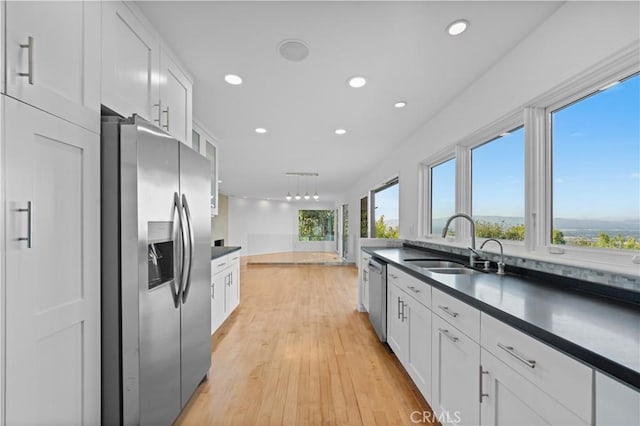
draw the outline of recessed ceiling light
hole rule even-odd
[[[351,77],[348,81],[349,86],[353,87],[354,88],[360,88],[366,85],[366,80],[364,77],[360,76],[353,76],[355,77]]]
[[[502,133],[498,136],[503,137],[508,136],[510,133],[511,132],[504,132]]]
[[[278,46],[278,50],[281,56],[287,60],[297,62],[306,59],[309,54],[309,50],[307,46],[303,41],[299,40],[292,40],[284,40],[280,42]]]
[[[335,134],[339,135],[343,135],[346,134],[346,129],[336,129],[335,132]]]
[[[456,36],[461,34],[468,29],[469,25],[469,22],[465,20],[461,19],[462,20],[457,20],[453,22],[447,26],[447,30],[448,34],[452,36]]]
[[[604,91],[620,83],[620,81],[614,81],[612,82],[607,84],[600,88],[599,91]]]
[[[263,134],[267,133],[267,129],[260,127],[256,128],[255,127],[255,132],[259,134]]]
[[[219,183],[217,184],[221,184],[224,182],[221,180],[216,181]]]
[[[394,105],[395,108],[402,108],[406,107],[407,103],[408,102],[402,101],[398,101],[400,102],[396,102]]]
[[[238,85],[242,84],[243,81],[241,77],[237,75],[233,74],[228,74],[224,76],[224,78],[227,83],[231,85]]]

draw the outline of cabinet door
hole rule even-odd
[[[162,127],[178,140],[191,147],[192,117],[192,83],[185,74],[169,56],[162,50],[160,63],[161,71],[160,87],[161,113],[160,123]]]
[[[6,7],[6,36],[7,94],[46,111],[98,133],[100,126],[100,3],[92,1],[7,1]]]
[[[228,277],[228,270],[224,270],[213,277],[212,286],[212,307],[211,305],[212,313],[212,334],[215,332],[225,319],[225,296]]]
[[[406,315],[408,326],[408,346],[406,363],[405,368],[419,389],[426,400],[431,401],[431,315],[431,311],[423,305],[414,299],[408,297],[408,306]]]
[[[125,4],[118,1],[103,1],[102,6],[102,78],[101,103],[123,116],[129,116],[135,113],[149,121],[160,124],[160,106],[158,89],[159,75],[159,44],[148,32]]]
[[[238,306],[239,302],[239,255],[231,255],[230,267],[228,270],[228,275],[225,297],[225,319],[229,316],[234,309]]]
[[[5,155],[3,167],[6,179],[5,227],[6,269],[5,327],[6,333],[6,374],[5,378],[6,424],[100,424],[100,187],[99,136],[61,119],[8,97],[0,96],[4,103],[4,139]]]
[[[480,412],[478,391],[479,385],[480,349],[478,344],[438,316],[432,314],[432,378],[432,407],[440,417],[442,424],[455,423],[457,419],[459,425],[478,425]]]
[[[210,200],[211,216],[214,216],[218,214],[218,160],[217,147],[211,139],[207,137],[204,142],[205,152],[206,157],[210,160],[211,164],[211,198]]]
[[[481,390],[483,394],[481,406],[481,425],[517,425],[530,426],[556,424],[554,425],[584,425],[588,424],[546,393],[519,374],[506,364],[484,349],[482,349],[482,385]]]
[[[600,373],[596,372],[595,378],[596,394],[596,425],[640,425],[640,392],[626,385]]]
[[[404,364],[406,357],[409,336],[408,333],[408,326],[406,314],[407,313],[406,294],[399,289],[395,284],[388,285],[387,310],[387,342],[400,361]]]

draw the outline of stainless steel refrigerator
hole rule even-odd
[[[210,329],[210,190],[211,166],[209,161],[152,124],[134,115],[127,119],[103,117],[101,138],[102,278],[102,423],[110,425],[169,425],[174,421],[210,368],[211,356]]]

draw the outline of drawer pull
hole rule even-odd
[[[458,316],[459,314],[450,310],[450,308],[446,306],[438,305],[439,308],[446,313],[454,318]]]
[[[225,265],[227,263],[225,262],[218,264],[217,267],[221,267]]]
[[[500,343],[498,343],[497,346],[505,351],[515,358],[517,359],[526,365],[531,368],[535,368],[536,364],[536,361],[527,359],[526,357],[516,352],[513,346],[507,346]]]
[[[413,291],[413,292],[417,294],[417,293],[421,293],[419,292],[421,291],[413,286],[408,286],[409,289]]]
[[[397,276],[393,274],[388,274],[392,277],[390,278],[397,279],[398,279],[398,276]]]
[[[455,343],[460,339],[449,334],[448,330],[440,328],[438,328],[439,332],[447,338],[454,343]]]

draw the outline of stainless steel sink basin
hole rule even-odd
[[[471,269],[463,267],[436,267],[434,268],[428,268],[427,270],[434,273],[444,274],[459,275],[471,275],[481,273],[481,272]]]
[[[462,265],[459,263],[444,260],[436,259],[406,259],[405,262],[408,262],[413,265],[422,268],[428,268],[426,269],[435,268],[460,268]]]

